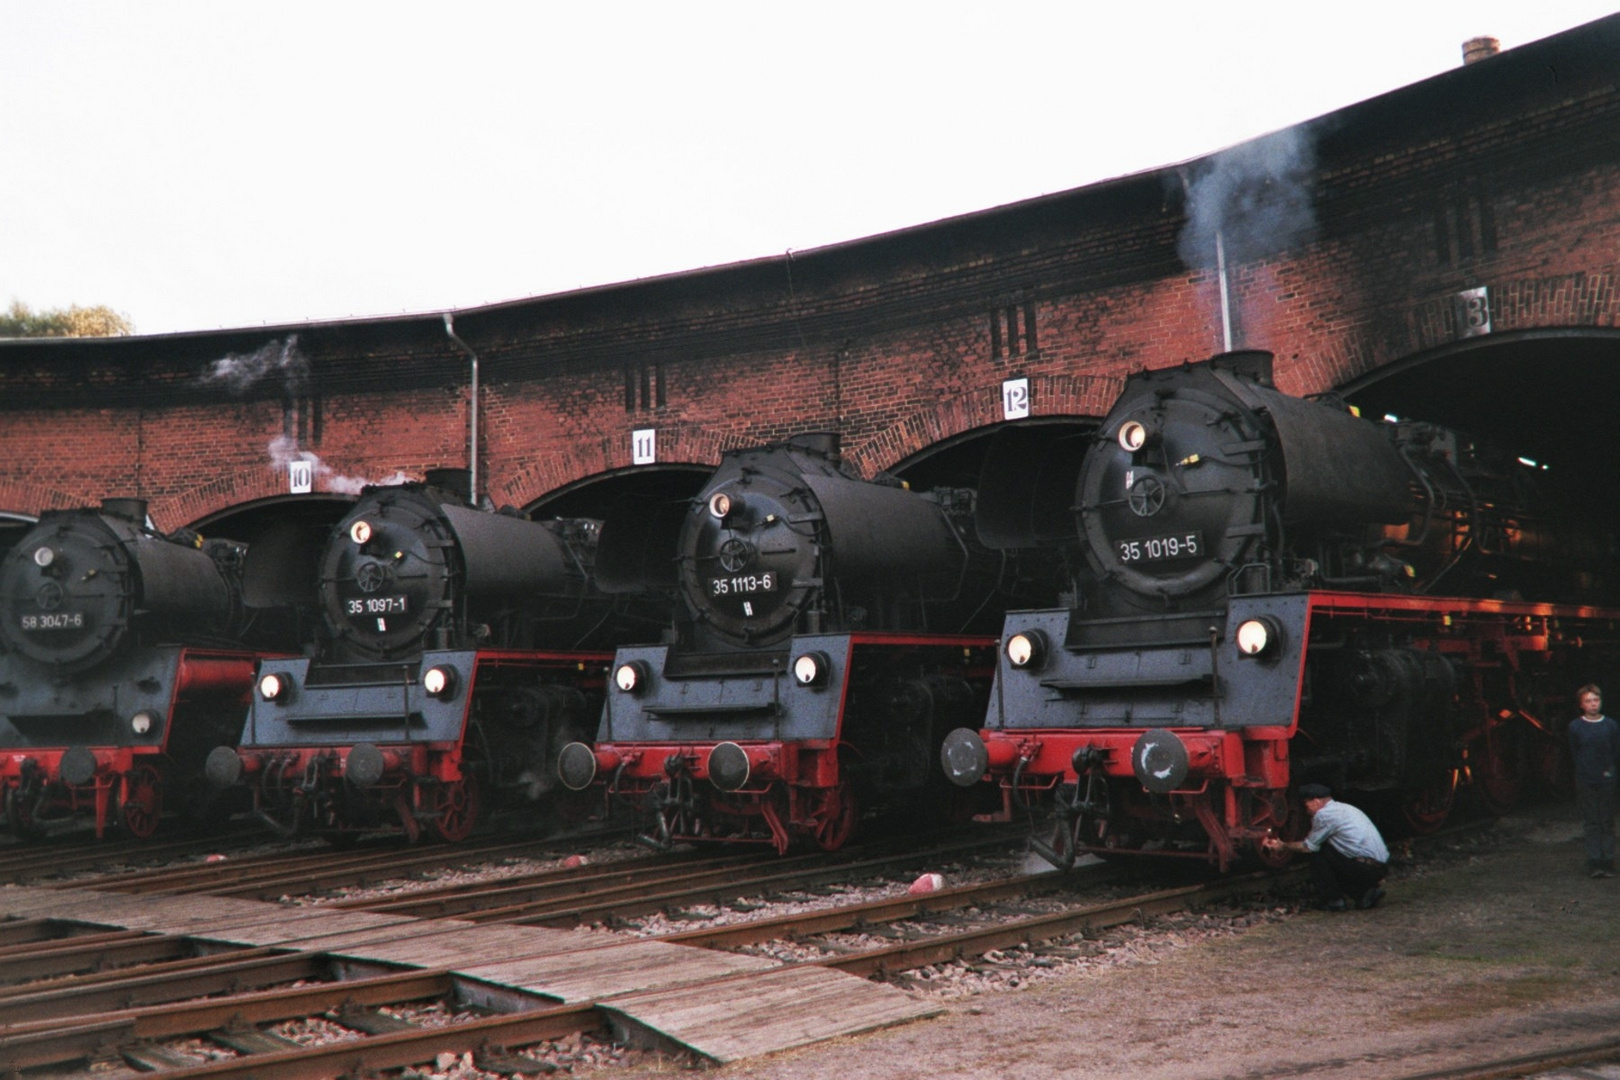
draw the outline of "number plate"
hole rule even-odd
[[[368,617],[382,615],[406,614],[408,610],[407,599],[404,595],[350,598],[345,601],[346,613],[352,617]]]
[[[768,571],[759,573],[710,578],[707,583],[711,597],[734,596],[744,596],[775,591],[778,586],[777,573]]]
[[[85,624],[83,612],[51,612],[50,613],[24,614],[19,615],[19,626],[23,631],[34,632],[83,628]]]
[[[1131,564],[1201,557],[1206,552],[1201,532],[1194,531],[1181,534],[1117,541],[1116,550],[1121,562]]]

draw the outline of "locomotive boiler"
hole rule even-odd
[[[190,532],[164,536],[147,523],[146,503],[139,499],[107,499],[97,509],[49,510],[0,558],[0,790],[7,827],[21,836],[37,835],[48,823],[90,813],[99,837],[114,822],[138,838],[153,834],[166,797],[199,795],[203,761],[210,747],[238,732],[257,660],[269,649],[289,644],[255,630],[254,614],[242,603],[241,570],[245,547],[229,540],[204,540]]]
[[[1131,376],[1077,471],[1071,541],[1086,557],[1065,607],[1009,613],[1002,635],[994,693],[982,728],[952,732],[941,751],[944,770],[959,785],[998,784],[1006,814],[1040,803],[1052,809],[1053,832],[1035,845],[1053,863],[1068,866],[1079,852],[1185,854],[1226,867],[1268,835],[1298,837],[1309,823],[1293,793],[1301,781],[1320,781],[1429,830],[1444,821],[1460,788],[1470,788],[1492,807],[1505,807],[1555,754],[1548,723],[1576,685],[1613,670],[1616,609],[1604,606],[1612,563],[1610,542],[1558,521],[1537,504],[1530,469],[1458,432],[1416,422],[1369,422],[1340,404],[1296,399],[1273,388],[1270,354],[1250,352]]]
[[[320,833],[336,839],[366,831],[399,830],[414,840],[427,828],[445,840],[463,840],[483,818],[506,807],[531,807],[554,787],[559,748],[586,732],[600,706],[605,669],[613,654],[593,642],[618,630],[628,606],[593,590],[591,579],[598,523],[588,520],[537,521],[471,507],[462,474],[447,469],[430,474],[428,482],[368,488],[331,532],[317,560],[320,637],[306,654],[261,663],[245,725],[208,757],[208,777],[219,789],[248,788],[258,816],[282,833]]]
[[[972,492],[948,489],[921,495],[890,479],[864,480],[844,465],[836,435],[805,435],[782,444],[728,453],[700,493],[674,515],[643,511],[604,523],[602,580],[637,588],[662,583],[679,591],[676,624],[663,643],[618,649],[594,746],[576,742],[562,751],[561,780],[574,790],[596,787],[640,809],[654,845],[690,840],[769,844],[781,853],[801,838],[832,851],[846,842],[864,812],[901,806],[923,811],[953,795],[932,766],[944,733],[983,714],[992,675],[995,634],[1010,595],[1044,596],[1015,560],[975,545],[971,529]],[[647,530],[645,544],[624,539]]]

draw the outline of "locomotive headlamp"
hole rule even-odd
[[[365,545],[370,539],[373,532],[371,525],[366,520],[357,520],[351,526],[349,532],[351,540],[358,545]]]
[[[1044,634],[1038,630],[1031,630],[1015,634],[1008,638],[1005,647],[1005,652],[1009,662],[1014,668],[1021,669],[1038,668],[1044,659],[1046,652],[1046,639]]]
[[[1282,639],[1281,626],[1271,617],[1256,617],[1243,621],[1237,629],[1234,640],[1241,655],[1245,657],[1262,657],[1276,654],[1281,647]]]
[[[792,669],[795,680],[800,686],[814,687],[826,684],[830,666],[829,656],[822,652],[816,651],[802,654],[794,660]]]
[[[150,732],[156,723],[156,715],[148,710],[142,710],[132,716],[130,722],[132,732],[137,735],[144,735]]]
[[[282,675],[271,673],[262,676],[258,683],[258,689],[261,696],[264,700],[274,702],[284,702],[290,695],[291,681]]]
[[[35,550],[33,556],[33,560],[41,569],[50,566],[54,561],[56,552],[48,546],[43,546]]]
[[[1120,447],[1128,453],[1134,453],[1147,445],[1152,434],[1147,426],[1140,421],[1130,420],[1122,424],[1115,436]]]
[[[614,673],[614,682],[620,691],[637,696],[644,691],[648,683],[649,671],[645,662],[637,660],[619,664]]]
[[[712,517],[721,520],[731,514],[736,505],[730,495],[723,491],[717,491],[708,499],[708,510]]]
[[[457,684],[457,674],[454,668],[442,666],[433,666],[422,675],[422,687],[429,696],[439,699],[446,699],[454,694]]]

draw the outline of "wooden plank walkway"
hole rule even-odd
[[[338,959],[420,968],[447,968],[467,979],[509,987],[566,1002],[599,1001],[617,1018],[624,1036],[642,1045],[665,1037],[721,1063],[940,1014],[941,1010],[895,989],[839,972],[781,964],[768,959],[584,930],[573,931],[372,914],[230,898],[121,895],[90,890],[0,886],[0,918],[38,918],[180,936],[236,946],[271,946],[329,955]],[[701,994],[691,992],[696,983],[706,983]]]
[[[836,1037],[861,1033],[944,1013],[944,1009],[915,999],[897,990],[840,972],[813,966],[790,966],[708,987],[698,996],[680,987],[632,994],[602,1004],[631,1023],[675,1040],[720,1063],[767,1054]]]

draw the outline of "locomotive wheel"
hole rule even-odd
[[[1309,817],[1298,797],[1274,791],[1266,800],[1265,821],[1255,823],[1270,829],[1276,838],[1289,842],[1301,840],[1307,835]],[[1280,869],[1292,862],[1293,854],[1285,850],[1270,853],[1263,844],[1256,841],[1254,851],[1261,864],[1272,869]]]
[[[45,830],[42,824],[36,820],[33,810],[35,797],[25,789],[14,786],[6,789],[4,797],[4,811],[12,832],[20,839],[35,840],[44,836]]]
[[[823,792],[816,816],[817,822],[814,833],[815,842],[824,851],[834,851],[840,849],[852,836],[860,816],[858,802],[852,789],[846,784],[840,784]]]
[[[462,780],[442,785],[438,788],[435,825],[436,830],[444,840],[454,843],[463,841],[469,837],[478,823],[482,808],[481,789],[472,773],[467,773]]]
[[[137,766],[123,776],[119,810],[120,821],[129,834],[138,839],[148,839],[155,833],[161,813],[162,801],[161,777],[152,766]]]
[[[1436,772],[1425,786],[1407,790],[1403,795],[1402,812],[1413,832],[1419,835],[1431,834],[1443,826],[1450,814],[1455,802],[1456,784],[1456,772],[1450,769],[1443,769]]]
[[[1522,726],[1513,721],[1503,724],[1491,724],[1469,747],[1470,771],[1474,788],[1480,800],[1491,813],[1499,815],[1509,812],[1517,805],[1523,793],[1526,778],[1525,741]]]

